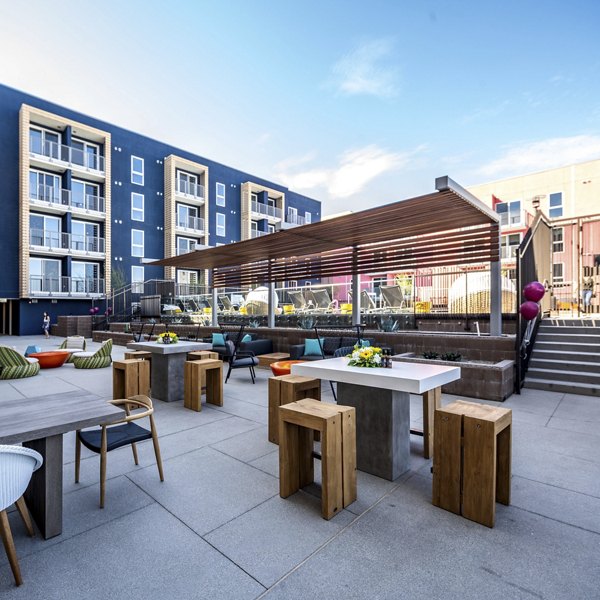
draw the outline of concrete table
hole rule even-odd
[[[188,352],[202,350],[208,350],[212,349],[212,344],[199,342],[180,342],[173,344],[159,344],[155,342],[132,342],[127,345],[127,349],[148,351],[152,353],[151,388],[152,398],[170,402],[184,400],[184,366]]]
[[[410,441],[410,393],[421,394],[460,378],[460,368],[434,365],[413,364],[394,362],[391,368],[365,368],[348,366],[349,358],[342,357],[292,365],[292,374],[306,376],[338,382],[337,389],[338,404],[356,408],[357,466],[361,470],[389,480],[394,480],[409,469]]]
[[[62,530],[63,472],[63,433],[105,423],[112,423],[122,419],[125,415],[123,410],[90,393],[70,392],[33,398],[23,398],[12,400],[0,400],[0,444],[11,444],[20,443],[39,452],[44,458],[44,465],[34,473],[25,495],[28,506],[43,536],[47,539],[60,534]]]

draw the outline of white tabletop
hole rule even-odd
[[[460,379],[461,371],[459,367],[448,367],[444,366],[397,362],[392,362],[392,368],[369,368],[348,366],[349,358],[342,357],[336,358],[292,364],[291,369],[292,374],[383,389],[387,389],[412,393],[420,394],[456,380]]]
[[[156,342],[131,342],[126,345],[128,349],[149,351],[158,354],[168,354],[185,353],[193,351],[206,350],[212,350],[212,343],[180,341],[174,344],[160,344]]]

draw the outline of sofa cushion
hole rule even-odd
[[[325,355],[333,355],[335,351],[340,347],[341,337],[325,337],[323,344],[323,350]]]
[[[243,343],[252,341],[252,337],[250,334],[246,334],[242,337],[241,342]]]
[[[324,337],[319,339],[305,339],[305,343],[304,354],[306,356],[322,356],[321,347],[324,341]]]
[[[215,346],[225,346],[225,339],[223,334],[221,333],[213,333],[212,336],[212,344]]]

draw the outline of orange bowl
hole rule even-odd
[[[288,375],[291,373],[291,365],[299,363],[306,362],[301,360],[285,360],[281,361],[275,362],[270,365],[272,371],[275,376]]]
[[[56,368],[62,366],[70,355],[72,352],[58,350],[56,351],[48,351],[30,354],[29,356],[33,358],[37,358],[39,362],[40,368],[44,369],[47,368]]]

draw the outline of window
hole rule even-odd
[[[225,214],[221,213],[216,213],[216,235],[222,237],[226,236],[225,230],[226,232],[226,221]]]
[[[100,162],[99,158],[100,154],[99,145],[85,141],[73,139],[71,143],[71,162],[89,169],[100,170]]]
[[[196,248],[197,240],[189,238],[181,237],[178,236],[176,241],[177,251],[177,255],[183,254],[194,251]]]
[[[553,228],[552,233],[552,240],[553,244],[552,248],[554,253],[564,252],[564,228],[560,227],[556,227],[558,228]]]
[[[61,279],[61,264],[59,260],[35,258],[31,258],[29,262],[30,278],[30,292],[57,292],[62,290],[60,283]]]
[[[98,225],[94,223],[90,223],[81,221],[72,221],[71,249],[80,251],[95,252],[104,252],[104,247],[100,245],[100,240],[98,236]]]
[[[199,230],[203,229],[201,221],[198,217],[198,208],[181,204],[177,204],[177,226],[181,228]]]
[[[30,244],[37,246],[44,246],[50,248],[62,248],[61,220],[57,217],[45,216],[40,214],[30,213],[29,223],[30,227]]]
[[[131,255],[135,257],[144,257],[144,231],[140,230],[132,229],[131,232]]]
[[[500,223],[501,227],[508,227],[521,224],[521,203],[519,199],[511,202],[503,202],[496,205],[496,211],[500,216]]]
[[[274,233],[275,231],[275,225],[269,224],[268,223],[267,228],[268,233]]]
[[[131,183],[139,185],[144,185],[144,159],[131,155]]]
[[[183,194],[190,195],[197,197],[203,197],[202,190],[198,183],[198,179],[197,175],[177,170],[177,191]]]
[[[217,182],[216,185],[216,206],[226,206],[226,189],[224,184]]]
[[[61,181],[59,176],[39,171],[30,170],[29,176],[30,196],[31,200],[39,200],[59,204],[61,203]]]
[[[182,270],[178,269],[177,272],[177,283],[181,284],[192,285],[196,285],[198,282],[198,273],[195,271],[186,270]],[[179,289],[179,293],[181,294],[187,291]]]
[[[521,240],[521,234],[512,234],[508,235],[501,235],[501,258],[506,259],[510,259],[515,257]]]
[[[59,133],[40,128],[32,128],[30,130],[30,151],[33,153],[58,159],[61,158],[60,149],[61,137]]]
[[[287,222],[294,224],[297,223],[297,208],[293,207],[288,207],[287,212]]]
[[[296,288],[298,287],[297,282],[298,284],[297,280],[289,280],[287,283],[287,287],[290,288]]]
[[[71,186],[71,203],[73,207],[98,211],[104,208],[100,206],[99,191],[99,185],[94,184],[74,179],[73,178]]]
[[[549,196],[549,217],[554,218],[563,217],[563,207],[562,192],[557,193],[551,193]]]
[[[143,194],[132,192],[131,195],[131,219],[137,221],[144,221],[144,207],[145,199]]]
[[[144,293],[144,266],[131,266],[131,293]]]
[[[555,283],[559,283],[564,282],[564,263],[554,263],[553,266],[553,282]]]
[[[312,222],[311,220],[312,218],[311,212],[306,211],[305,214],[305,223],[308,224]]]
[[[81,262],[73,261],[71,269],[71,292],[80,293],[99,293],[103,290],[100,289],[98,278],[98,263]]]

